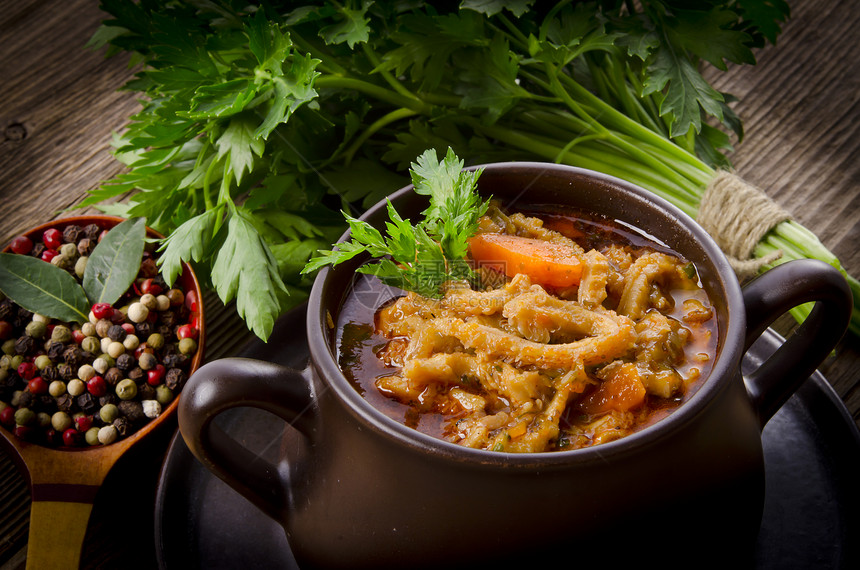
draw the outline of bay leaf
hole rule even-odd
[[[11,253],[0,253],[0,290],[15,303],[32,312],[67,322],[83,322],[87,320],[90,307],[86,295],[77,280],[68,272],[52,264],[31,256]]]
[[[139,217],[126,220],[115,226],[102,238],[89,257],[83,277],[83,288],[91,304],[100,303],[114,304],[131,286],[139,271],[143,253],[146,229],[144,218]]]

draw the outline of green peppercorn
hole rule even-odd
[[[107,424],[111,423],[117,418],[119,414],[119,410],[115,404],[109,403],[101,407],[99,411],[99,416],[102,421]]]
[[[174,396],[173,391],[165,385],[162,384],[157,387],[156,392],[156,400],[165,407],[168,404],[173,400]]]
[[[100,429],[99,427],[94,426],[85,431],[85,439],[88,445],[93,446],[100,445],[99,437],[98,436]]]
[[[44,322],[34,320],[28,323],[25,328],[26,334],[34,338],[39,339],[44,337],[46,333],[47,328]]]
[[[11,366],[11,357],[7,354],[3,354],[3,356],[0,356],[0,369],[9,369]]]
[[[138,337],[134,334],[128,334],[122,342],[122,343],[126,350],[132,351],[139,347],[140,342]]]
[[[193,353],[197,350],[197,344],[196,340],[188,337],[179,340],[178,346],[180,353],[185,355],[189,355]]]
[[[150,347],[156,350],[161,349],[164,345],[165,341],[163,336],[159,333],[151,333],[147,339],[146,344]]]
[[[80,348],[84,351],[92,354],[96,354],[100,352],[100,341],[97,337],[93,336],[86,336],[81,342]]]
[[[34,360],[34,364],[39,371],[43,370],[49,366],[51,366],[53,363],[47,355],[43,354],[38,356]]]
[[[28,408],[20,408],[14,413],[14,418],[16,425],[22,426],[26,426],[32,424],[36,419],[36,415],[33,411]]]
[[[51,333],[51,340],[55,342],[63,343],[63,344],[71,342],[73,338],[72,332],[67,326],[58,324],[53,329]]]
[[[132,400],[137,394],[137,385],[133,380],[126,378],[119,382],[116,387],[116,395],[122,400]]]
[[[52,426],[56,431],[61,432],[71,427],[73,422],[71,416],[66,412],[62,411],[58,411],[52,415],[51,422]]]
[[[52,424],[52,419],[51,415],[45,412],[40,412],[36,414],[36,422],[40,429],[44,429],[48,428]]]
[[[83,278],[88,262],[88,256],[81,256],[75,261],[74,271],[78,278]]]
[[[7,339],[0,347],[3,353],[10,356],[15,354],[15,347],[16,339]]]
[[[72,266],[73,260],[66,256],[61,254],[58,254],[50,260],[50,263],[62,269],[67,270]]]
[[[75,244],[71,243],[67,243],[60,246],[59,250],[58,250],[60,254],[65,256],[70,259],[74,259],[78,257],[79,253]]]

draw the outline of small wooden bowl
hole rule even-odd
[[[159,416],[131,435],[108,445],[79,448],[52,448],[24,441],[0,425],[0,433],[29,482],[32,502],[30,516],[27,561],[27,569],[53,568],[78,568],[84,539],[95,496],[108,473],[120,457],[135,444],[161,427],[176,414],[179,398],[179,394],[162,412]],[[198,348],[188,371],[189,376],[203,363],[205,327],[200,285],[192,269],[184,264],[178,282],[185,292],[195,291],[198,301]],[[50,228],[62,230],[69,225],[85,226],[94,223],[105,229],[111,228],[124,220],[113,216],[90,215],[63,218],[38,226],[23,234],[36,242],[44,231]],[[148,227],[147,237],[160,239],[164,237]],[[3,252],[10,251],[8,245]]]

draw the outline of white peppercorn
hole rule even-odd
[[[85,322],[81,327],[81,332],[85,337],[94,336],[98,333],[96,333],[95,325],[91,322]]]
[[[95,322],[95,328],[97,336],[103,338],[107,336],[108,332],[113,324],[110,320],[102,318]]]
[[[112,341],[108,346],[106,352],[114,359],[118,357],[125,352],[126,349],[122,342]]]
[[[92,365],[88,364],[83,364],[78,369],[78,377],[81,381],[85,382],[92,378],[92,377],[96,375],[96,370]]]
[[[56,431],[60,432],[64,431],[72,426],[72,419],[70,415],[66,412],[62,411],[58,411],[53,414],[51,418],[51,422],[52,426]]]
[[[97,434],[99,442],[104,445],[107,445],[114,442],[118,436],[118,432],[116,427],[112,425],[107,425],[98,429],[98,434]]]
[[[61,380],[54,380],[49,384],[48,391],[50,395],[56,398],[60,396],[66,392],[66,383]]]
[[[133,322],[138,323],[142,322],[146,320],[149,314],[149,310],[144,304],[139,302],[135,302],[130,305],[128,309],[128,318]]]
[[[161,295],[156,296],[156,310],[161,311],[159,312],[165,311],[169,309],[171,305],[169,297],[163,294],[159,294]]]
[[[86,386],[84,382],[77,378],[69,381],[66,388],[68,394],[74,397],[78,396],[82,394],[86,391]]]
[[[122,342],[122,343],[126,350],[130,350],[132,351],[136,349],[140,344],[139,339],[135,334],[128,334]]]
[[[154,418],[158,417],[161,413],[162,408],[160,403],[156,400],[142,400],[143,411],[144,415],[149,418]]]
[[[100,339],[100,350],[103,354],[108,352],[108,348],[112,342],[115,342],[113,340],[106,336]]]
[[[150,293],[144,293],[140,298],[139,302],[145,306],[149,310],[155,310],[158,304],[155,296]]]
[[[101,375],[105,374],[105,373],[109,368],[109,364],[106,359],[100,356],[93,361],[92,366],[97,373]]]

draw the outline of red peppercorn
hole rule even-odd
[[[28,381],[34,377],[38,369],[33,362],[23,362],[17,367],[17,372],[20,377]]]
[[[197,296],[196,291],[190,289],[185,295],[185,304],[189,311],[193,312],[197,312],[199,309],[198,305],[199,305]]]
[[[133,324],[127,322],[123,322],[121,325],[124,330],[125,330],[127,334],[135,334],[135,329]]]
[[[153,386],[157,386],[161,384],[165,375],[166,370],[162,364],[157,364],[154,368],[147,371],[147,381],[149,385]]]
[[[88,431],[92,427],[93,421],[92,416],[82,415],[75,418],[75,423],[77,431],[82,433]]]
[[[51,262],[52,259],[58,255],[58,251],[51,249],[45,249],[40,256],[40,259],[47,262]]]
[[[71,447],[77,447],[81,439],[81,434],[74,428],[67,428],[63,433],[62,438],[64,445]]]
[[[114,310],[110,303],[95,303],[92,307],[92,312],[96,319],[102,319],[106,318],[110,319],[113,315]]]
[[[101,242],[104,237],[108,234],[109,230],[107,229],[103,229],[99,235],[98,238],[98,242]]]
[[[86,338],[82,330],[80,329],[73,329],[72,334],[73,338],[76,343],[77,344],[81,344],[81,343],[85,337]]]
[[[14,253],[19,254],[28,254],[32,251],[33,243],[31,239],[24,235],[15,237],[10,244],[10,248]]]
[[[162,287],[151,278],[147,278],[142,281],[139,289],[142,294],[147,294],[158,295],[163,291]]]
[[[44,232],[42,238],[43,242],[47,248],[56,250],[62,245],[63,239],[62,232],[55,228],[50,228]]]
[[[14,414],[16,410],[12,405],[7,405],[0,413],[0,423],[7,426],[11,426],[15,424]]]
[[[40,376],[36,376],[28,381],[28,389],[30,393],[35,394],[44,394],[48,392],[48,383]]]
[[[95,375],[87,381],[87,389],[93,396],[98,397],[104,396],[107,392],[107,384],[103,377],[99,375]]]
[[[177,328],[176,334],[179,339],[188,338],[196,339],[198,335],[197,329],[189,324],[185,324]]]
[[[6,340],[11,338],[13,327],[8,321],[2,320],[0,323],[0,340]]]
[[[28,440],[33,438],[35,434],[35,429],[30,426],[17,426],[14,428],[14,432],[17,437],[24,440]]]
[[[194,312],[190,314],[189,324],[193,327],[199,331],[200,327],[199,324],[200,318],[199,313]]]

